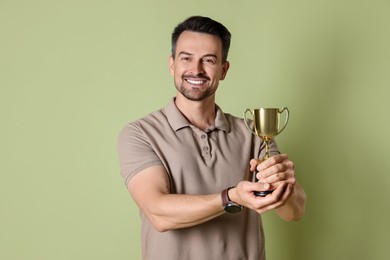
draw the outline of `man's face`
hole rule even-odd
[[[175,85],[178,92],[188,99],[194,101],[201,101],[213,95],[218,87],[219,81],[225,78],[229,66],[228,62],[222,63],[222,43],[218,36],[202,33],[188,31],[184,31],[179,37],[176,47],[175,57],[170,57],[170,71],[174,78]]]

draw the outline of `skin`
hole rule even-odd
[[[215,94],[220,81],[225,79],[229,66],[229,62],[222,62],[222,44],[219,37],[207,34],[185,31],[180,35],[177,44],[175,57],[169,57],[169,66],[177,92],[175,101],[178,108],[190,123],[201,129],[205,129],[213,123],[215,118]],[[146,215],[157,230],[161,232],[194,226],[203,223],[223,214],[229,214],[224,212],[220,193],[204,195],[170,194],[169,189],[169,181],[164,167],[159,165],[147,168],[132,178],[128,185],[128,190],[142,212]],[[274,209],[279,216],[287,221],[298,220],[303,216],[306,198],[305,191],[296,183],[294,165],[285,154],[272,156],[272,157],[260,163],[259,160],[253,159],[249,162],[251,171],[258,170],[257,176],[261,181],[256,183],[247,181],[239,182],[236,187],[229,190],[229,196],[231,200],[260,214]],[[264,197],[256,197],[252,191],[275,189],[273,193]]]

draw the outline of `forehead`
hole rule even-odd
[[[176,54],[179,54],[181,52],[187,52],[195,55],[196,54],[202,55],[211,54],[215,55],[218,57],[222,57],[222,41],[218,36],[205,33],[194,32],[190,31],[184,31],[179,37],[177,42],[176,49]]]

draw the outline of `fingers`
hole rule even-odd
[[[252,159],[250,162],[250,171],[252,171],[252,172],[256,170],[256,168],[259,164],[261,161],[260,159]]]
[[[274,165],[282,162],[288,160],[288,158],[287,154],[280,154],[278,155],[274,155],[263,161],[257,166],[257,170],[260,171],[264,170]]]
[[[255,211],[260,214],[270,210],[275,209],[284,205],[290,197],[292,195],[294,186],[285,182],[280,184],[272,193],[264,197],[255,196],[254,191],[270,190],[265,186],[269,184],[264,184],[245,181],[241,181],[236,187],[231,189],[229,195],[232,200],[241,205],[247,208]]]
[[[257,197],[254,192],[257,191],[266,191],[270,190],[271,186],[271,185],[267,183],[262,184],[264,183],[246,181],[242,181],[234,188],[230,189],[230,191],[229,196],[231,200],[239,204],[252,209],[256,209],[255,205],[256,201],[256,197]]]
[[[291,170],[286,170],[284,171],[276,172],[272,171],[269,175],[268,173],[266,174],[263,172],[257,173],[257,176],[256,176],[259,180],[259,182],[264,183],[275,184],[275,185],[280,182],[286,182],[290,184],[295,184],[296,182],[295,176],[295,172]]]
[[[292,195],[293,189],[293,185],[285,183],[277,188],[277,189],[273,191],[273,193],[268,195],[263,198],[259,197],[258,196],[256,205],[253,209],[259,213],[260,214],[280,207],[284,205],[290,197]]]
[[[256,168],[258,172],[256,176],[261,182],[266,183],[274,183],[284,181],[286,181],[291,184],[295,184],[295,175],[294,164],[292,161],[288,160],[288,156],[285,154],[281,154],[279,155],[275,155],[260,163]]]

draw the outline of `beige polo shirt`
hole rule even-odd
[[[118,143],[118,150],[122,176],[127,184],[131,178],[143,170],[154,165],[163,165],[169,178],[171,193],[180,194],[208,194],[217,193],[230,186],[234,186],[242,180],[252,180],[254,176],[249,172],[249,161],[253,158],[259,158],[264,152],[264,145],[260,138],[253,135],[247,128],[243,119],[226,114],[218,107],[214,125],[203,131],[190,124],[178,109],[172,99],[166,107],[127,125],[120,133]],[[142,226],[142,252],[144,260],[203,260],[231,259],[260,260],[265,259],[264,246],[264,236],[261,220],[258,214],[245,208],[242,212],[234,214],[227,213],[210,221],[193,227],[170,231],[162,233],[158,232],[141,212]],[[277,153],[277,148],[275,142],[271,146],[271,153]]]

